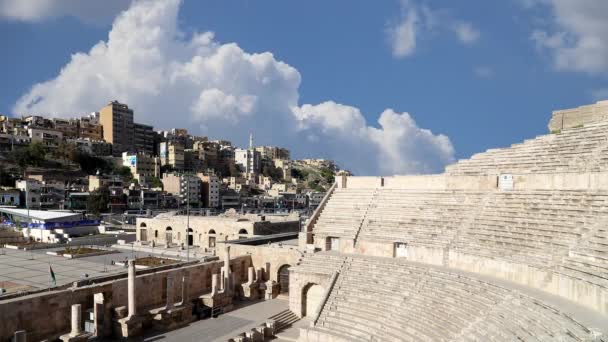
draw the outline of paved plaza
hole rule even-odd
[[[55,274],[57,286],[84,279],[86,273],[89,278],[106,275],[126,272],[126,268],[118,265],[111,265],[111,261],[119,262],[132,257],[146,256],[150,253],[121,251],[119,253],[73,259],[57,256],[47,255],[45,252],[58,249],[47,249],[31,251],[14,250],[4,248],[0,254],[0,287],[4,288],[9,293],[32,289],[48,288],[51,284],[49,264]]]

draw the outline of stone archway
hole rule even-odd
[[[324,292],[324,288],[318,284],[310,283],[305,286],[302,291],[302,317],[311,316],[315,314],[319,307],[321,303]]]
[[[277,282],[279,283],[280,287],[280,293],[289,293],[289,269],[292,265],[286,264],[279,267],[277,274]]]
[[[171,244],[173,239],[172,238],[172,229],[171,227],[167,227],[165,230],[165,238],[166,244],[167,246]]]
[[[188,246],[193,246],[194,244],[194,237],[193,230],[192,228],[188,228],[187,231],[187,242]]]

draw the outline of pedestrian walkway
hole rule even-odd
[[[240,333],[250,330],[267,321],[267,319],[280,313],[288,309],[288,300],[278,298],[271,300],[258,302],[253,304],[245,303],[239,308],[214,319],[207,319],[194,322],[183,328],[167,332],[159,333],[147,334],[143,341],[161,341],[199,342],[226,341],[230,338]]]

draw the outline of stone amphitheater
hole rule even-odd
[[[234,310],[234,303],[262,299],[281,301],[285,311],[268,317],[253,305],[255,328],[232,327],[227,341],[289,341],[310,342],[389,341],[608,341],[608,100],[592,105],[553,113],[549,133],[506,148],[488,150],[449,166],[443,174],[412,176],[372,177],[339,176],[319,206],[291,244],[271,243],[272,236],[260,244],[245,240],[224,241],[221,259],[140,271],[129,261],[128,274],[101,277],[0,300],[0,342],[21,335],[20,341],[56,340],[79,341],[95,337],[101,339],[141,338],[151,326],[166,329],[148,341],[162,339],[167,330],[196,328],[192,308],[209,308],[213,317]],[[219,340],[195,334],[189,341]],[[83,332],[81,312],[86,312],[88,330]],[[52,319],[36,320],[31,317],[42,317],[52,310]],[[274,333],[293,323],[286,333]],[[289,325],[276,317],[289,317]]]
[[[300,238],[306,243],[307,253],[291,271],[290,290],[290,309],[301,317],[310,316],[310,327],[300,328],[299,341],[608,341],[608,139],[608,101],[574,110],[555,112],[551,125],[569,121],[558,130],[507,148],[492,149],[451,165],[441,175],[378,177],[342,177],[337,181]]]

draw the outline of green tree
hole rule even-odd
[[[84,152],[80,152],[76,151],[72,157],[72,160],[80,166],[81,170],[90,175],[95,174],[98,170],[103,173],[109,173],[113,170],[113,166],[105,160],[101,158],[94,156]]]
[[[132,180],[133,178],[133,176],[131,170],[128,166],[121,166],[117,168],[116,168],[114,172],[114,174],[121,176],[125,182],[128,182]]]
[[[110,190],[106,187],[101,187],[93,192],[92,191],[88,199],[87,208],[90,213],[97,215],[107,211],[110,201]]]
[[[334,172],[330,169],[325,167],[323,168],[321,168],[320,173],[321,171],[321,175],[325,180],[325,182],[331,184],[334,182],[335,176]]]
[[[161,190],[164,186],[162,182],[159,178],[155,177],[152,177],[150,181],[150,184],[152,188],[161,188]]]
[[[15,179],[12,174],[6,171],[3,166],[0,166],[0,186],[14,187],[15,185]]]
[[[17,164],[21,172],[24,173],[28,166],[41,166],[45,160],[47,152],[46,147],[42,143],[38,142],[32,142],[28,147],[20,149],[14,150],[11,154],[10,158],[13,163]]]

